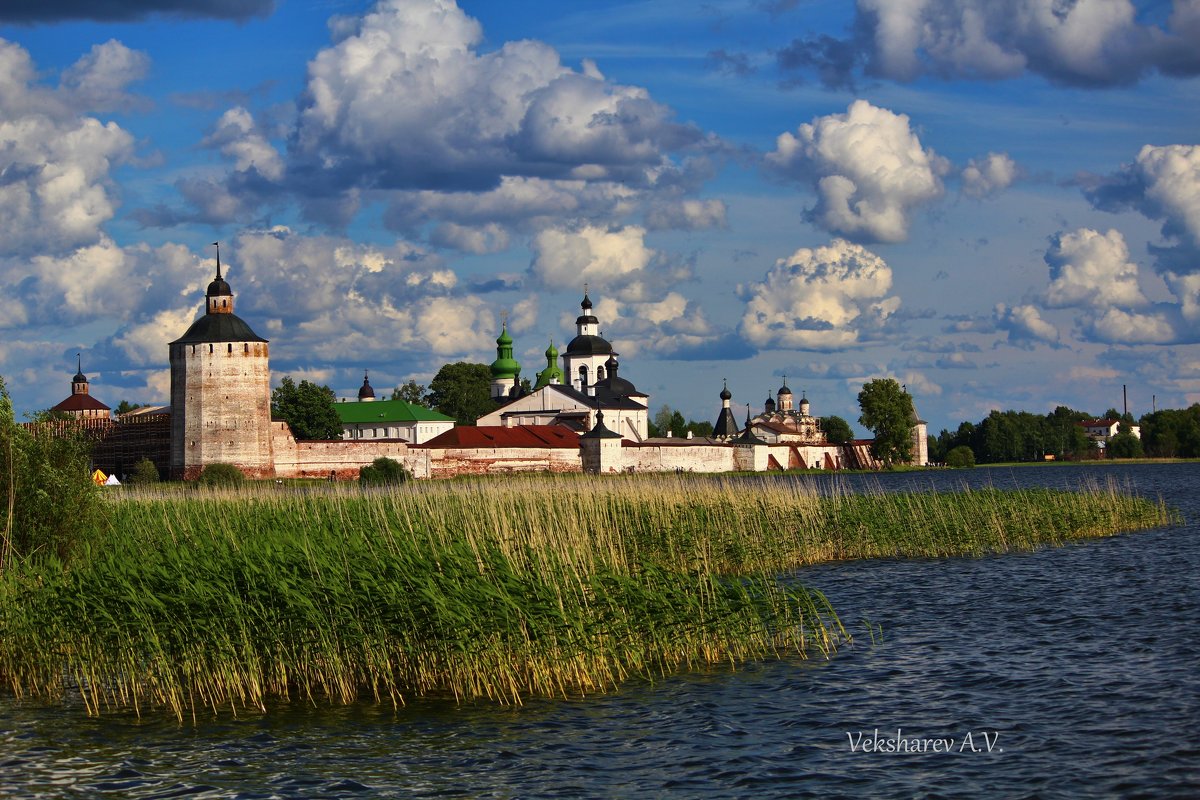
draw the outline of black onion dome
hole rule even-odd
[[[787,387],[786,383],[779,389],[778,394],[781,395],[793,395],[792,391]]]
[[[269,341],[256,335],[248,324],[233,314],[214,313],[201,316],[193,323],[181,338],[176,340],[171,344],[187,344],[225,342],[265,342]]]
[[[228,296],[232,296],[231,286],[223,278],[218,275],[208,286],[206,294],[207,297]]]
[[[731,392],[727,389],[727,384],[724,384],[721,392],[719,396],[722,401],[731,400],[732,396]]]
[[[375,394],[372,386],[370,386],[368,376],[366,372],[364,372],[364,381],[358,392],[358,397],[360,401],[368,398],[375,399]]]
[[[582,312],[576,321],[576,325],[582,325],[589,324],[598,325],[598,319],[592,313],[592,303],[586,292],[581,305]]]
[[[73,383],[87,383],[88,381],[87,377],[81,372],[83,371],[78,371],[74,376],[72,380]]]
[[[578,335],[569,343],[565,352],[568,355],[592,355],[609,354],[613,352],[611,344],[600,336],[586,335]]]

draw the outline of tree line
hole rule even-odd
[[[1078,423],[1097,418],[1094,414],[1059,405],[1046,415],[1013,410],[991,412],[978,423],[962,422],[954,432],[944,429],[936,436],[929,436],[929,453],[931,461],[946,462],[955,450],[968,449],[976,463],[1054,460],[1079,460],[1101,457],[1098,446]],[[1106,453],[1111,458],[1160,457],[1200,458],[1200,403],[1184,409],[1163,409],[1144,415],[1139,419],[1111,408],[1098,418],[1119,420],[1118,433],[1107,442]],[[1132,431],[1136,423],[1141,429],[1140,439]]]

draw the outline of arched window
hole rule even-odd
[[[209,347],[209,351],[211,355],[214,351],[213,344],[210,343]]]
[[[232,354],[232,343],[227,344],[227,350],[228,354]]]
[[[604,381],[605,377],[605,372],[604,367],[598,367],[596,374],[597,379],[597,383]]]
[[[579,367],[580,387],[581,389],[585,389],[588,384],[588,369],[586,365],[582,365]]]

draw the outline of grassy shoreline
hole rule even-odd
[[[972,555],[1019,550],[1168,523],[1166,508],[1097,484],[1081,492],[989,489],[943,494],[819,494],[801,482],[643,475],[583,482],[570,476],[524,476],[491,482],[410,484],[391,491],[362,492],[348,485],[301,492],[258,488],[209,492],[135,491],[113,499],[110,523],[67,565],[48,558],[0,574],[0,682],[17,695],[61,696],[66,686],[77,686],[91,714],[110,708],[165,707],[180,718],[223,708],[256,708],[290,700],[346,702],[365,696],[399,705],[412,695],[518,702],[529,696],[572,696],[611,689],[631,675],[651,676],[701,664],[741,662],[786,654],[830,656],[848,636],[821,593],[785,584],[778,575],[808,564],[852,558]]]

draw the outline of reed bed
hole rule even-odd
[[[801,565],[846,558],[973,555],[1022,549],[1166,523],[1167,510],[1109,485],[1078,492],[984,490],[946,494],[818,494],[802,482],[662,476],[580,481],[577,477],[531,476],[464,483],[422,483],[366,492],[348,487],[297,490],[268,487],[218,491],[130,491],[113,500],[109,528],[88,537],[86,550],[66,565],[49,556],[0,574],[0,679],[18,695],[61,696],[66,687],[77,687],[88,709],[166,707],[181,718],[204,710],[264,708],[272,701],[346,702],[365,696],[399,705],[412,695],[518,702],[529,696],[572,696],[611,689],[631,675],[651,676],[699,664],[740,662],[788,653],[827,656],[848,636],[822,595],[777,576]]]

